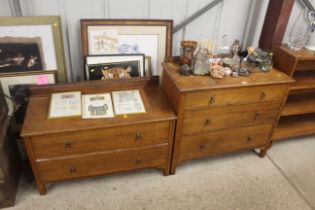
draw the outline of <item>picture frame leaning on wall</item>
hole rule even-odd
[[[65,60],[60,17],[58,16],[28,16],[24,17],[0,17],[0,76],[11,76],[39,74],[43,74],[51,72],[55,72],[56,76],[56,82],[60,83],[64,83],[68,82]]]
[[[83,58],[90,55],[111,54],[137,54],[142,53],[150,57],[152,70],[152,75],[162,75],[162,68],[161,64],[164,60],[172,57],[172,35],[173,21],[171,20],[132,19],[81,19],[81,35]]]

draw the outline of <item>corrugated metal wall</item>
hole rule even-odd
[[[14,4],[20,3],[22,16],[45,15],[60,15],[62,19],[66,59],[69,78],[73,80],[79,80],[83,78],[79,20],[83,18],[134,18],[157,19],[174,19],[174,25],[179,23],[190,15],[212,1],[210,0],[110,0],[0,0],[0,16],[6,16],[15,15]],[[182,30],[174,34],[173,45],[173,55],[179,55],[179,42],[183,39],[190,39],[194,40],[211,39],[218,41],[225,34],[229,35],[231,43],[235,39],[240,39],[244,46],[252,45],[257,46],[268,2],[268,0],[225,0],[201,16]]]

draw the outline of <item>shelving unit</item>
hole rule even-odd
[[[275,67],[286,73],[297,81],[290,86],[287,101],[283,106],[278,124],[273,134],[272,141],[276,141],[294,137],[315,134],[315,52],[305,49],[298,51],[290,50],[286,45],[282,45],[274,50],[274,63]]]

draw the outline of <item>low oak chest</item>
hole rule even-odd
[[[227,77],[221,80],[211,78],[210,76],[183,76],[179,74],[179,65],[171,62],[163,64],[164,71],[162,81],[162,89],[176,112],[178,118],[176,128],[171,170],[171,174],[175,173],[176,166],[183,161],[212,155],[241,150],[258,148],[262,148],[262,155],[264,155],[269,143],[275,124],[278,119],[280,109],[287,95],[288,86],[293,80],[284,74],[276,70],[266,73],[256,73],[252,74],[248,77]]]
[[[31,88],[31,95],[21,135],[29,158],[40,194],[46,194],[46,183],[123,171],[147,168],[158,168],[163,169],[165,175],[169,175],[176,117],[167,101],[158,87],[158,77],[150,78],[137,78],[129,80],[86,82],[74,84],[37,87]],[[113,118],[94,119],[68,118],[48,119],[49,102],[51,93],[74,91],[80,91],[84,94],[91,93],[103,93],[118,90],[127,90],[130,89],[139,89],[145,108],[147,113],[124,115],[117,115]]]

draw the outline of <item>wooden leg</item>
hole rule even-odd
[[[163,168],[163,172],[164,176],[166,176],[170,175],[169,171],[170,173],[169,168],[165,168],[164,170]]]
[[[173,167],[172,167],[170,171],[170,175],[175,175],[176,167],[177,166]]]
[[[272,147],[273,141],[270,141],[269,145],[268,145],[262,149],[261,150],[259,154],[259,157],[265,157],[266,154],[268,149],[270,149],[271,145]]]
[[[37,180],[36,181],[37,187],[40,194],[41,195],[45,195],[46,193],[46,189],[45,184]]]

